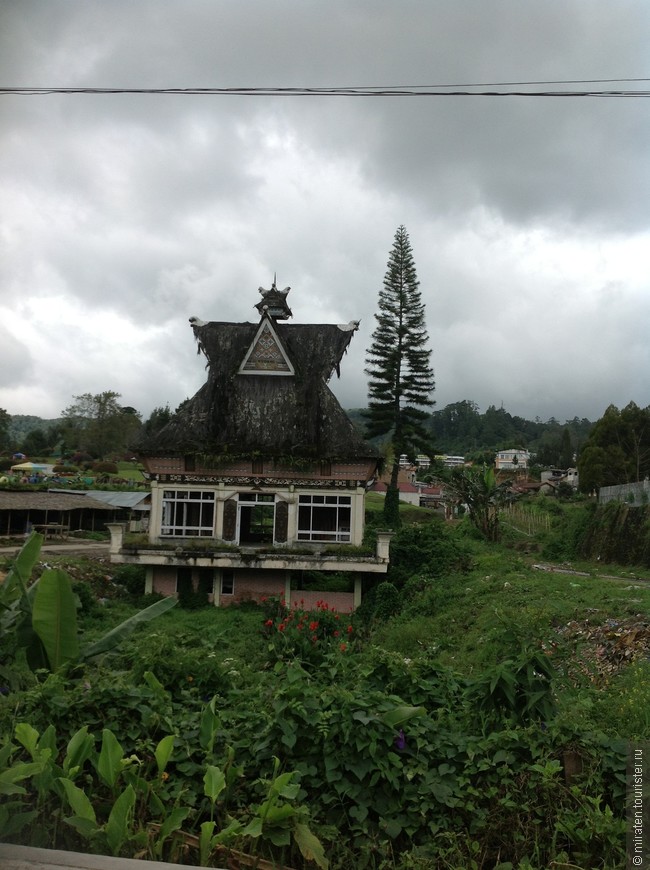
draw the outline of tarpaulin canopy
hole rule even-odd
[[[11,472],[40,473],[50,476],[53,472],[53,465],[49,464],[35,463],[29,462],[22,463],[11,466]]]

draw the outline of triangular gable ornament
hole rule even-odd
[[[295,370],[284,349],[269,317],[264,315],[251,345],[238,371],[239,374],[268,375],[290,376],[295,374]]]

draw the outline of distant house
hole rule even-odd
[[[324,598],[339,609],[351,610],[360,603],[362,576],[387,572],[389,535],[381,535],[375,552],[359,552],[363,540],[365,491],[377,474],[379,459],[376,449],[361,438],[326,383],[336,371],[359,324],[288,324],[287,290],[279,291],[274,283],[256,306],[260,315],[258,323],[206,322],[191,318],[195,340],[208,361],[208,381],[173,417],[165,427],[142,441],[137,450],[151,482],[151,510],[147,542],[130,542],[122,525],[112,525],[111,560],[147,566],[147,590],[179,595],[183,588],[205,589],[216,606],[277,595],[289,603],[302,600],[306,606]],[[301,588],[305,571],[348,572],[354,591],[327,595]]]
[[[578,468],[573,468],[563,469],[554,468],[541,471],[541,480],[550,482],[556,485],[560,483],[567,483],[575,489],[578,488],[579,481]]]
[[[444,499],[443,488],[440,486],[434,486],[423,483],[415,482],[413,483],[404,481],[398,483],[399,495],[399,500],[414,505],[424,507],[439,507]],[[387,483],[383,481],[379,481],[372,486],[371,491],[379,494],[385,496],[387,488]]]
[[[495,460],[495,467],[497,471],[506,470],[527,470],[530,462],[530,453],[526,450],[518,448],[509,449],[498,451]]]
[[[435,460],[440,463],[446,468],[462,467],[466,464],[464,456],[440,454],[435,456]]]

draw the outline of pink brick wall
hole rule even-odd
[[[354,611],[354,597],[353,593],[338,592],[322,592],[302,590],[292,590],[290,605],[292,608],[297,605],[299,607],[306,610],[314,610],[318,601],[327,603],[329,610],[333,609],[342,614],[346,614]]]
[[[241,603],[247,601],[254,601],[259,602],[262,597],[274,597],[283,598],[285,590],[285,581],[284,572],[276,572],[266,571],[263,576],[243,571],[235,572],[234,595],[220,595],[220,602],[222,606]]]
[[[234,595],[220,595],[220,605],[223,607],[250,601],[258,602],[265,597],[283,598],[285,594],[285,574],[281,571],[248,572],[244,570],[235,571]],[[354,593],[338,592],[324,592],[301,590],[292,590],[291,599],[288,603],[290,607],[300,607],[306,610],[316,609],[317,602],[326,602],[328,607],[342,614],[351,613],[354,609]],[[153,591],[166,595],[176,595],[176,567],[154,567]],[[208,599],[212,602],[212,594]]]
[[[155,567],[153,575],[153,591],[167,596],[176,595],[176,568]]]

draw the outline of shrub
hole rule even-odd
[[[98,474],[118,474],[118,467],[115,462],[107,461],[98,461],[93,464],[93,471]]]
[[[318,601],[314,610],[305,610],[297,604],[291,609],[286,608],[283,601],[275,599],[264,602],[268,615],[264,621],[264,632],[270,638],[269,651],[274,659],[283,660],[297,658],[304,664],[316,665],[321,663],[326,655],[333,651],[341,653],[347,652],[354,635],[354,629],[349,617],[338,613],[325,602]]]
[[[442,521],[436,520],[425,525],[402,527],[392,540],[390,546],[390,555],[391,559],[388,572],[388,579],[400,589],[408,579],[423,572],[430,576],[440,576],[451,571],[466,570],[470,567],[469,553],[447,532]]]
[[[385,620],[395,615],[399,612],[401,606],[400,595],[396,587],[391,583],[386,581],[379,584],[376,591],[374,613],[375,617],[380,620]]]
[[[113,573],[113,578],[114,582],[123,587],[130,596],[135,597],[143,596],[145,593],[146,570],[144,566],[123,564],[116,566]]]

